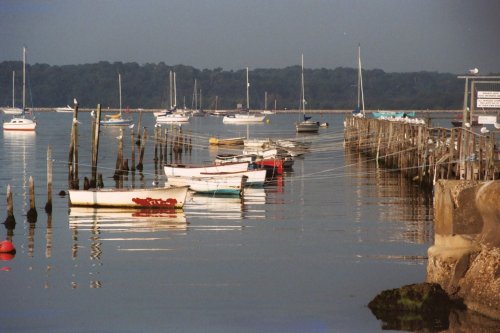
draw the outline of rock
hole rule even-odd
[[[449,328],[449,315],[452,308],[456,307],[463,308],[461,304],[451,300],[447,293],[443,290],[439,284],[431,283],[421,283],[417,284],[407,285],[400,288],[383,291],[370,302],[368,306],[376,318],[383,321],[383,329],[400,329],[413,331],[425,329],[432,330],[441,330]]]

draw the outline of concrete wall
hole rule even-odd
[[[442,180],[437,182],[434,188],[435,194],[434,202],[435,220],[435,243],[428,251],[427,282],[433,282],[438,283],[447,291],[450,296],[463,299],[468,308],[495,319],[500,320],[500,181],[479,182],[454,180]]]

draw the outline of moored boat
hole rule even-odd
[[[168,176],[167,183],[172,186],[188,186],[190,190],[198,193],[209,194],[236,195],[242,195],[247,177],[243,175],[240,174],[236,175],[228,175],[223,177],[215,176],[200,176],[202,177],[194,176]]]
[[[259,123],[264,121],[266,117],[265,115],[259,115],[247,113],[248,114],[236,113],[234,114],[224,116],[223,121],[224,124],[242,124],[255,123]]]
[[[58,107],[54,110],[56,110],[56,112],[65,113],[71,113],[75,110],[70,106],[68,105],[65,107]]]
[[[311,120],[311,117],[306,115],[305,110],[306,101],[305,97],[304,82],[304,64],[303,55],[302,53],[301,62],[301,97],[300,108],[302,112],[303,120],[295,123],[296,133],[317,133],[319,130],[319,122]]]
[[[169,209],[183,208],[188,190],[187,186],[182,187],[172,187],[145,189],[104,189],[82,190],[69,190],[70,206],[102,207],[147,208],[171,208]]]
[[[246,176],[246,181],[245,185],[250,186],[260,186],[264,185],[266,177],[266,170],[251,169],[253,170],[242,171],[240,172],[205,172],[201,173],[201,177],[211,177],[220,178],[236,176]]]
[[[240,162],[236,163],[230,163],[218,165],[217,164],[203,165],[197,165],[175,164],[168,164],[164,166],[164,171],[167,178],[170,176],[186,176],[190,177],[199,176],[204,172],[231,172],[244,171],[248,170],[249,162]]]
[[[415,117],[415,112],[399,111],[375,111],[373,112],[372,113],[372,117],[377,119],[390,118],[411,118]]]
[[[235,145],[243,145],[245,137],[224,138],[210,137],[209,140],[209,144],[212,145],[228,146]]]
[[[20,117],[15,117],[10,120],[10,121],[3,123],[3,128],[4,130],[15,131],[35,131],[36,127],[36,121],[22,116]]]

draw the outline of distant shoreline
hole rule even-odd
[[[381,110],[367,110],[364,112],[369,113],[380,111],[402,111],[420,113],[426,114],[427,113],[455,113],[464,111],[462,110],[400,110],[392,110],[385,109]],[[306,114],[350,114],[353,110],[306,110]],[[132,112],[137,113],[141,111],[147,113],[158,112],[166,109],[129,109],[128,111],[122,110],[122,113]],[[29,110],[36,112],[56,112],[55,107],[53,108],[33,108]],[[303,111],[297,110],[277,110],[275,114],[293,114],[300,113]],[[79,112],[90,112],[96,108],[79,108]],[[109,109],[105,108],[107,109],[102,109],[102,112],[119,112],[119,109]],[[264,110],[256,110],[258,109],[250,111],[256,113]],[[205,110],[207,113],[213,110]],[[235,111],[231,109],[230,112]]]

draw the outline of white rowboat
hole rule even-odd
[[[83,190],[69,190],[70,206],[103,207],[117,207],[140,208],[159,208],[170,209],[183,208],[188,190],[187,186],[183,187],[154,188],[150,189],[105,189]]]
[[[221,177],[217,176],[186,177],[180,176],[172,176],[168,177],[168,184],[172,186],[189,186],[189,189],[197,193],[231,195],[241,195],[245,185],[247,177],[240,174],[238,175],[234,175]]]
[[[177,176],[192,177],[201,176],[202,173],[211,172],[229,172],[248,171],[248,162],[241,162],[239,163],[230,163],[218,165],[214,164],[208,165],[195,165],[173,164],[168,164],[164,166],[164,171],[167,178],[171,176]]]

